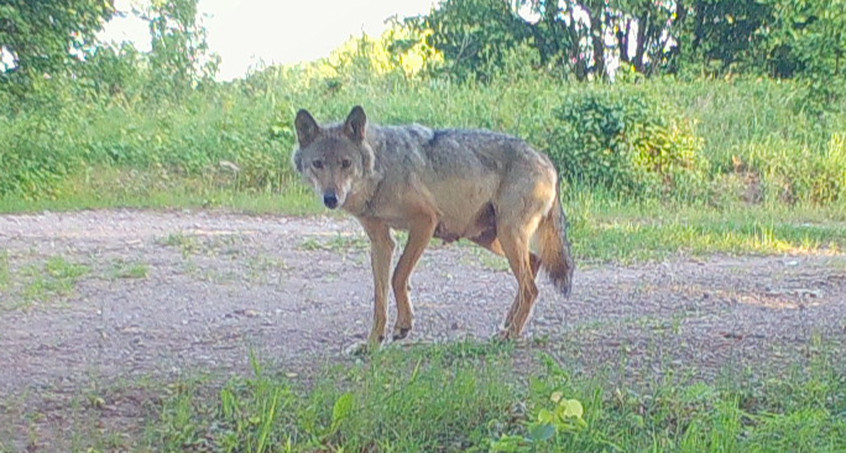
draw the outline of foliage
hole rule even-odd
[[[511,9],[508,3],[500,0],[446,0],[429,14],[408,20],[407,24],[427,33],[426,41],[428,45],[442,53],[448,63],[446,72],[462,81],[470,76],[488,79],[501,67],[507,52],[530,39],[531,35],[528,25]]]
[[[749,166],[765,176],[765,191],[772,197],[791,204],[801,200],[821,204],[833,203],[846,199],[846,140],[841,133],[833,133],[828,141],[816,149],[806,146],[797,146],[792,156],[785,155],[775,147],[763,145],[753,147],[749,159]]]
[[[549,152],[564,177],[572,183],[604,187],[620,194],[639,196],[658,193],[673,193],[680,196],[684,189],[690,190],[695,177],[700,176],[703,163],[701,159],[702,139],[696,135],[691,121],[669,107],[650,100],[636,91],[629,93],[587,90],[579,95],[568,97],[554,112],[557,122],[552,125]]]
[[[736,72],[760,72],[766,67],[765,38],[761,33],[772,21],[772,8],[765,2],[757,0],[696,0],[690,2],[683,25],[683,31],[679,34],[682,58],[686,73],[696,73],[712,76]]]
[[[76,133],[80,118],[71,117],[65,110],[57,109],[50,119],[40,111],[19,116],[13,120],[0,118],[0,134],[7,145],[0,152],[0,172],[3,176],[0,180],[0,194],[12,194],[23,197],[55,195],[55,188],[61,179],[77,168],[83,160],[83,156],[76,147],[80,138]],[[56,128],[61,123],[64,127]]]
[[[842,130],[846,117],[840,106],[843,81],[840,47],[823,45],[842,38],[842,1],[831,4],[831,13],[814,2],[771,0],[747,8],[715,0],[692,2],[611,1],[601,4],[602,30],[617,33],[601,54],[609,59],[624,46],[632,51],[613,85],[570,84],[560,76],[593,71],[595,57],[583,11],[598,2],[515,2],[521,13],[501,1],[447,2],[424,17],[395,22],[381,38],[355,37],[324,60],[291,67],[268,67],[228,84],[213,82],[214,56],[208,54],[195,0],[154,1],[147,10],[135,12],[149,19],[153,51],[140,52],[130,45],[94,47],[66,73],[33,79],[26,89],[26,99],[16,101],[12,90],[0,90],[0,140],[10,145],[0,151],[0,196],[30,200],[61,198],[95,174],[145,176],[123,183],[125,190],[173,187],[191,179],[182,190],[286,193],[300,187],[287,159],[295,140],[291,123],[295,110],[306,106],[326,120],[338,119],[354,104],[366,102],[374,120],[383,123],[417,122],[436,127],[482,127],[513,133],[553,155],[567,182],[618,197],[664,200],[670,198],[708,204],[776,202],[830,204],[843,198]],[[682,36],[703,14],[716,24],[695,50],[710,61],[720,61],[709,74],[742,70],[744,61],[794,61],[799,83],[737,77],[719,81],[641,77],[674,70],[676,64],[695,64],[674,54],[671,36]],[[724,35],[746,42],[743,49],[726,47],[721,57],[704,45]],[[580,42],[575,61],[568,41]],[[692,52],[690,43],[680,40],[680,51]]]
[[[149,23],[152,49],[148,59],[151,70],[150,91],[154,93],[158,92],[166,96],[181,93],[201,82],[210,82],[217,70],[218,58],[213,55],[208,55],[208,46],[205,38],[206,32],[199,22],[197,15],[197,0],[153,0],[146,11],[138,11],[139,15]]]
[[[494,67],[502,67],[502,54],[522,44],[537,54],[542,64],[554,74],[566,76],[574,75],[577,80],[604,79],[629,71],[646,76],[680,73],[690,76],[715,76],[733,73],[766,74],[776,77],[792,77],[806,73],[823,74],[827,77],[842,70],[844,17],[843,0],[832,2],[821,0],[699,0],[665,1],[625,0],[602,1],[592,0],[575,1],[520,0],[513,2],[490,0],[474,0],[470,2],[445,2],[427,15],[412,19],[410,25],[433,31],[427,43],[444,54],[450,73],[462,80],[469,74],[488,79]]]
[[[539,409],[534,420],[528,423],[528,436],[512,435],[504,434],[498,439],[491,442],[491,452],[529,452],[536,451],[538,447],[561,433],[575,433],[587,427],[587,423],[583,420],[584,410],[582,403],[575,399],[564,399],[562,391],[555,391],[550,395],[551,409],[543,408]]]
[[[308,107],[325,122],[343,117],[350,105],[367,100],[373,122],[390,123],[417,122],[435,127],[484,127],[516,134],[553,156],[569,184],[583,182],[614,196],[636,195],[643,199],[667,197],[705,203],[780,201],[806,201],[825,204],[840,198],[841,140],[825,129],[842,130],[843,116],[833,115],[822,130],[812,113],[794,109],[795,100],[802,95],[802,84],[755,81],[678,83],[666,80],[610,87],[566,85],[519,65],[486,84],[434,81],[418,78],[368,75],[333,85],[318,77],[304,77],[296,70],[264,70],[242,81],[187,93],[177,103],[164,99],[146,102],[132,79],[115,77],[116,95],[84,89],[59,79],[39,81],[30,99],[18,114],[0,116],[0,140],[10,145],[0,151],[1,194],[32,199],[63,196],[67,181],[84,182],[89,171],[126,174],[138,170],[150,176],[130,184],[171,186],[183,178],[200,178],[205,186],[246,192],[257,191],[283,192],[299,180],[291,171],[288,155],[295,142],[291,123],[297,108]],[[588,113],[597,117],[588,123]]]
[[[630,65],[637,73],[650,76],[677,72],[679,65],[678,60],[681,48],[678,43],[683,33],[681,28],[688,13],[682,0],[675,2],[640,0],[617,0],[610,2],[612,9],[608,16],[608,29],[613,31],[617,44],[616,51],[622,63]]]
[[[675,44],[681,22],[686,13],[683,2],[658,2],[634,0],[596,1],[573,1],[520,0],[513,2],[490,0],[475,0],[471,2],[446,2],[426,16],[419,18],[413,23],[433,31],[429,44],[443,52],[448,63],[457,69],[451,73],[463,80],[469,73],[486,79],[495,67],[501,67],[503,53],[522,45],[539,56],[540,63],[553,73],[565,77],[573,76],[578,80],[605,79],[617,70],[611,63],[615,60],[638,73],[652,75],[674,70],[679,47]]]
[[[35,1],[13,0],[2,0],[0,4],[0,52],[7,52],[12,58],[12,67],[8,67],[0,73],[0,82],[16,84],[18,89],[22,89],[33,78],[41,77],[46,74],[54,76],[64,72],[92,49],[94,35],[115,12],[113,0],[45,0]]]
[[[431,33],[427,31],[422,31],[395,20],[389,29],[376,39],[363,34],[359,37],[350,39],[332,52],[329,57],[301,65],[306,73],[304,77],[338,84],[371,78],[390,77],[401,79],[411,79],[428,76],[443,61],[439,53],[425,42]]]
[[[80,65],[77,72],[75,87],[80,93],[80,97],[94,103],[125,102],[137,102],[144,91],[146,83],[146,75],[144,65],[145,56],[129,43],[124,43],[119,46],[99,46],[87,57],[84,65]]]
[[[843,94],[846,90],[846,0],[818,1],[782,0],[771,0],[775,18],[772,29],[769,33],[768,52],[773,56],[772,63],[776,75],[788,75],[797,74],[807,81],[809,92],[802,100],[806,109],[818,115],[833,111],[843,111]]]

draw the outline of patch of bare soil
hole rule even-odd
[[[316,217],[253,216],[216,212],[110,210],[0,216],[0,426],[21,428],[7,431],[25,445],[29,436],[74,436],[72,424],[62,414],[76,395],[91,395],[86,404],[99,405],[96,389],[149,377],[156,383],[199,372],[249,373],[249,351],[283,371],[299,372],[343,359],[350,345],[365,338],[370,326],[372,285],[366,239],[355,221]],[[629,266],[582,266],[576,272],[573,296],[565,300],[541,277],[541,296],[529,325],[530,347],[542,347],[588,368],[624,362],[627,373],[648,378],[672,365],[685,365],[708,376],[727,366],[791,365],[819,343],[843,345],[846,338],[846,256],[806,256],[681,258],[670,261]],[[501,260],[475,247],[451,245],[430,247],[412,277],[416,324],[411,341],[448,341],[467,337],[487,339],[495,335],[517,286]],[[127,389],[122,408],[113,406],[114,418],[132,418],[133,392]]]

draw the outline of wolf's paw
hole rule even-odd
[[[395,341],[405,339],[412,330],[412,326],[402,326],[398,325],[394,327],[393,332],[392,339]]]
[[[498,342],[509,342],[517,340],[519,337],[519,335],[516,335],[510,328],[506,327],[499,330],[496,335],[491,339]]]
[[[344,351],[347,355],[354,357],[366,357],[380,348],[380,343],[372,343],[369,341],[358,341],[345,348]]]
[[[531,345],[531,341],[527,336],[520,334],[521,335],[515,334],[511,329],[505,328],[498,331],[491,339],[492,343],[500,345],[509,345],[520,348],[526,347]]]
[[[356,342],[344,348],[344,354],[348,356],[355,357],[363,356],[366,352],[366,342]]]
[[[510,332],[508,328],[503,328],[498,331],[494,337],[494,339],[502,341],[512,339],[511,336]]]

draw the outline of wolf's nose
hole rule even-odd
[[[328,194],[324,194],[323,200],[325,205],[326,206],[331,209],[335,209],[338,205],[338,199],[336,194],[332,193],[326,193]]]

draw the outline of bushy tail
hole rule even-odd
[[[569,295],[572,288],[572,280],[575,264],[571,252],[566,230],[569,224],[560,201],[559,193],[560,188],[556,188],[556,193],[553,206],[541,221],[536,232],[539,245],[541,267],[547,274],[555,286],[565,295]]]

